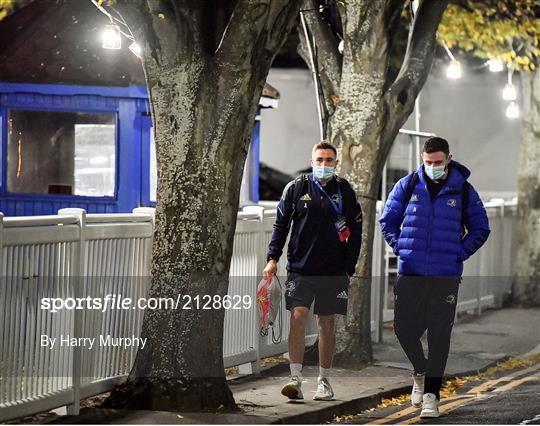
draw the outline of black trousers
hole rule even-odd
[[[412,364],[415,373],[425,373],[425,393],[434,393],[438,399],[450,346],[450,339],[454,321],[460,277],[432,277],[399,275],[394,286],[394,327],[395,333],[405,353]],[[427,329],[428,353],[427,359],[420,339]]]

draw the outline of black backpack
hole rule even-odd
[[[304,191],[304,189],[308,180],[309,179],[307,174],[303,174],[301,175],[295,179],[295,184],[293,192],[292,203],[292,211],[291,218],[289,224],[293,221],[295,214],[296,210],[296,206],[301,196]],[[298,182],[300,179],[302,183],[298,184]]]
[[[469,187],[470,185],[466,180],[463,185],[461,193],[462,199],[462,210],[461,208],[462,220],[461,220],[463,227],[465,223],[466,212],[469,202]],[[419,180],[418,174],[416,171],[412,173],[412,176],[408,183],[405,193],[405,205],[407,206],[412,196],[414,190]]]

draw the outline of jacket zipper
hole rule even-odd
[[[428,246],[425,259],[424,272],[425,274],[427,270],[427,266],[429,263],[429,258],[431,250],[432,228],[433,217],[434,209],[433,207],[438,197],[444,195],[448,193],[448,188],[442,188],[432,201],[431,196],[428,189],[430,205],[429,217],[428,226]]]
[[[426,274],[428,270],[429,259],[431,247],[431,240],[432,234],[431,230],[433,218],[433,205],[435,201],[435,200],[431,201],[431,196],[429,196],[430,204],[429,218],[428,225],[428,245],[426,253],[424,269],[424,274]]]

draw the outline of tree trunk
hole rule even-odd
[[[339,174],[348,180],[356,192],[363,214],[362,244],[356,272],[349,285],[348,316],[337,321],[336,347],[335,364],[351,367],[361,366],[372,361],[370,303],[372,272],[372,249],[375,221],[375,212],[378,186],[382,169],[378,161],[377,152],[381,142],[382,128],[373,118],[377,116],[381,104],[382,90],[384,79],[377,79],[373,68],[357,62],[345,64],[341,82],[339,104],[329,126],[329,137],[339,150]],[[364,46],[364,50],[381,47],[378,45]],[[357,68],[348,73],[347,66]],[[358,84],[363,80],[369,80],[369,84]]]
[[[193,65],[169,69],[147,66],[147,76],[154,108],[157,161],[159,165],[158,196],[153,252],[152,283],[148,297],[170,297],[176,300],[179,295],[194,298],[208,296],[222,297],[227,294],[228,277],[238,205],[239,190],[256,101],[245,93],[260,93],[260,81],[254,81],[251,77],[218,79],[215,70],[196,61]],[[173,407],[178,410],[234,408],[234,400],[225,382],[222,352],[224,313],[223,309],[197,310],[194,300],[189,309],[146,310],[141,336],[149,339],[146,347],[138,352],[134,367],[121,396],[127,406],[163,410]],[[124,391],[131,395],[128,400],[123,396]]]
[[[241,182],[257,106],[270,65],[293,25],[298,9],[298,1],[239,0],[216,49],[212,46],[200,4],[174,3],[174,9],[164,8],[165,3],[153,2],[134,3],[129,0],[125,14],[138,22],[139,38],[147,40],[144,63],[153,116],[158,170],[157,202],[152,265],[152,281],[147,297],[181,299],[181,304],[173,309],[146,310],[141,334],[148,342],[137,354],[133,368],[126,382],[114,390],[105,405],[120,408],[184,411],[210,411],[236,409],[234,399],[226,383],[223,362],[223,340],[224,310],[212,302],[211,309],[201,309],[206,297],[220,301],[227,293]],[[190,308],[184,308],[190,298]]]
[[[540,307],[540,175],[539,171],[540,157],[540,71],[538,70],[533,73],[522,73],[522,81],[524,110],[522,138],[518,176],[517,252],[515,278],[513,288],[513,298],[519,305]]]

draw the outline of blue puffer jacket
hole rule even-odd
[[[462,187],[471,173],[467,168],[455,161],[450,161],[447,181],[432,202],[426,183],[423,164],[418,170],[418,182],[412,193],[410,201],[405,206],[407,189],[412,173],[398,181],[389,196],[380,220],[381,230],[386,241],[392,248],[395,254],[399,256],[398,268],[399,274],[430,276],[461,276],[463,271],[463,262],[481,247],[487,239],[490,232],[487,214],[476,190],[469,183],[467,208],[463,218],[467,233],[463,238],[462,215]]]

